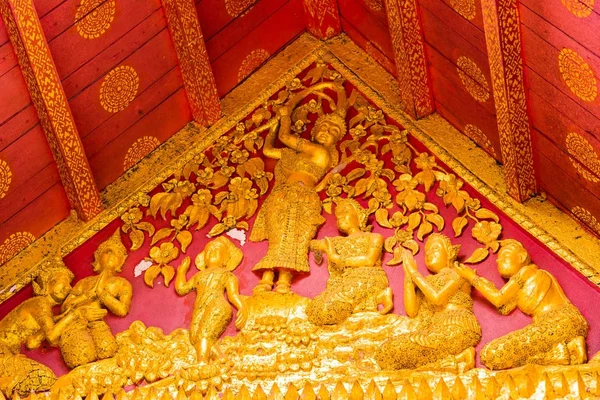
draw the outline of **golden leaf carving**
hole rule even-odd
[[[429,234],[433,231],[433,226],[430,222],[426,221],[423,221],[420,226],[417,232],[417,238],[421,241],[423,241],[424,236],[428,235]]]
[[[163,266],[160,270],[160,272],[163,276],[164,280],[165,287],[169,287],[170,282],[171,282],[175,275],[175,270],[172,266],[168,265],[167,266]]]
[[[192,241],[192,234],[188,231],[184,230],[179,232],[178,232],[176,236],[176,240],[180,243],[181,247],[181,251],[184,253]]]
[[[488,248],[478,248],[471,254],[472,255],[463,262],[466,264],[474,264],[479,263],[483,261],[488,257],[489,253]]]
[[[445,223],[445,222],[442,216],[434,213],[435,214],[429,214],[426,216],[426,220],[430,222],[437,227],[438,231],[442,231],[444,227]]]
[[[417,228],[421,222],[421,215],[418,213],[414,213],[409,216],[408,226],[408,230],[413,230]]]
[[[132,243],[132,245],[130,248],[131,251],[135,251],[141,248],[143,244],[144,240],[144,236],[143,231],[136,229],[131,229],[129,233],[129,236]]]
[[[161,272],[161,266],[159,265],[153,265],[145,271],[144,276],[144,280],[145,284],[152,288],[153,288],[154,284],[154,281],[158,276]]]
[[[170,228],[163,228],[156,232],[156,233],[153,237],[151,242],[151,246],[162,240],[170,236],[174,231],[174,229]]]
[[[388,210],[384,208],[380,208],[375,212],[376,220],[380,226],[387,228],[392,228],[392,226],[389,221],[388,218]]]
[[[480,219],[489,219],[494,220],[497,224],[499,221],[499,217],[493,212],[489,210],[484,208],[480,208],[475,212],[475,216]]]
[[[465,227],[467,226],[468,222],[466,217],[462,216],[463,217],[458,217],[453,220],[452,226],[456,237],[460,236],[462,233]]]

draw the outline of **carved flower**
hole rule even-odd
[[[209,206],[212,200],[212,195],[210,191],[206,189],[200,189],[197,193],[193,195],[191,199],[193,204],[197,206]]]
[[[392,157],[392,162],[397,166],[405,165],[409,162],[411,158],[411,154],[410,151],[408,152],[402,152],[399,154]]]
[[[401,213],[403,212],[395,212],[392,216],[389,221],[392,226],[397,228],[407,223],[408,221],[408,217],[403,214]]]
[[[313,113],[317,113],[320,109],[319,103],[314,99],[311,99],[308,103],[308,107],[309,111]]]
[[[435,156],[429,156],[428,154],[424,153],[420,153],[418,157],[415,160],[416,167],[422,170],[429,169],[431,169],[436,166]]]
[[[247,161],[249,156],[249,152],[247,150],[235,149],[231,154],[230,158],[231,162],[235,163],[236,164],[241,164]]]
[[[358,125],[348,131],[354,139],[359,139],[363,137],[368,133],[363,125]]]
[[[213,168],[209,167],[206,167],[204,170],[199,172],[197,176],[198,180],[201,181],[210,181],[214,176],[214,172]]]
[[[345,177],[338,173],[336,173],[331,179],[327,188],[326,193],[328,197],[336,197],[340,196],[343,190],[347,183],[347,181]]]
[[[412,231],[404,230],[400,230],[400,229],[395,232],[395,236],[397,240],[398,243],[404,243],[408,241],[413,239],[413,233]]]
[[[179,194],[185,198],[189,197],[195,190],[195,185],[188,181],[179,181],[173,190],[175,193]]]
[[[179,248],[175,247],[173,243],[164,243],[159,246],[161,247],[155,246],[150,251],[150,256],[155,263],[162,264],[167,264],[174,260],[178,257],[179,253]]]
[[[396,128],[394,128],[389,138],[389,142],[395,146],[400,146],[398,145],[406,144],[408,141],[408,134],[406,130],[400,130]]]
[[[409,211],[417,210],[421,209],[426,197],[424,193],[415,190],[418,185],[418,180],[414,179],[410,174],[404,174],[397,178],[393,183],[399,193],[396,197],[396,201],[399,206],[406,206]]]
[[[440,183],[439,189],[441,190],[441,193],[435,192],[440,198],[444,193],[457,192],[463,185],[463,181],[456,178],[456,176],[452,174],[446,174]]]
[[[366,116],[366,120],[370,122],[384,122],[384,115],[382,111],[375,108],[371,106],[368,106],[368,112]]]
[[[476,223],[472,230],[472,235],[479,243],[483,244],[487,244],[497,240],[500,235],[502,231],[502,226],[496,222],[484,221]]]
[[[385,185],[379,185],[380,187],[376,190],[374,191],[372,195],[374,199],[375,199],[379,202],[380,206],[387,207],[391,205],[391,195],[387,189],[387,185],[383,184]]]
[[[228,178],[235,172],[235,168],[231,166],[227,165],[221,168],[219,172],[224,176]]]
[[[139,222],[140,222],[143,217],[143,213],[138,207],[130,209],[127,213],[123,214],[121,218],[124,223],[129,224],[135,224]]]
[[[223,220],[222,222],[225,227],[225,230],[229,230],[235,227],[236,227],[237,222],[237,218],[236,218],[233,216],[226,216]]]
[[[294,78],[288,83],[287,88],[291,91],[296,90],[302,87],[303,87],[301,80],[298,78]]]
[[[171,226],[177,230],[183,230],[187,224],[189,219],[187,215],[183,214],[178,217],[178,219],[174,219],[170,221]]]

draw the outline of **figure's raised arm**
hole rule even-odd
[[[194,289],[193,278],[188,281],[186,275],[189,269],[191,264],[191,260],[189,256],[183,260],[181,264],[177,269],[175,281],[175,289],[177,293],[181,296],[185,295],[189,293]]]
[[[416,285],[422,292],[425,297],[433,304],[442,306],[446,304],[451,296],[460,288],[461,280],[459,275],[455,273],[453,275],[447,283],[442,288],[437,289],[433,286],[418,272],[416,264],[412,255],[412,253],[404,253],[408,255],[405,257],[404,264],[407,272],[410,273],[412,279]]]
[[[122,317],[126,316],[129,312],[133,293],[131,284],[125,278],[114,278],[100,294],[99,292],[99,298],[102,304],[112,313],[117,316]]]
[[[415,317],[418,313],[420,306],[419,298],[416,292],[416,285],[415,285],[410,272],[405,265],[404,268],[405,272],[404,283],[404,305],[407,316],[411,317]]]

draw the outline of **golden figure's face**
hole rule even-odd
[[[497,260],[498,270],[502,277],[509,278],[518,272],[524,265],[525,261],[527,258],[527,254],[524,249],[517,246],[511,246],[503,247],[499,251]]]
[[[228,260],[228,251],[226,247],[222,243],[216,242],[210,242],[206,247],[204,251],[204,258],[205,264],[207,268],[219,268],[223,267],[227,264]]]
[[[53,300],[58,303],[62,303],[70,293],[72,289],[70,276],[65,273],[59,273],[51,279],[49,283],[50,287],[49,293]]]
[[[314,135],[316,142],[326,147],[334,145],[338,140],[342,133],[340,127],[334,123],[330,121],[323,121],[318,128],[318,130]]]
[[[342,203],[341,205],[336,208],[336,216],[338,228],[340,231],[347,234],[350,230],[359,228],[359,218],[356,211],[352,205],[346,203]]]
[[[105,270],[109,270],[115,272],[119,272],[124,262],[123,256],[112,249],[113,248],[107,247],[101,254],[98,261],[98,264],[100,271],[96,271],[99,272]]]
[[[440,238],[432,237],[427,240],[425,247],[425,261],[427,268],[431,271],[435,273],[448,266],[448,252],[445,244]]]

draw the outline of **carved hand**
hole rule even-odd
[[[472,282],[477,275],[476,276],[476,271],[458,262],[454,262],[454,269],[459,275],[465,279],[470,282]]]

